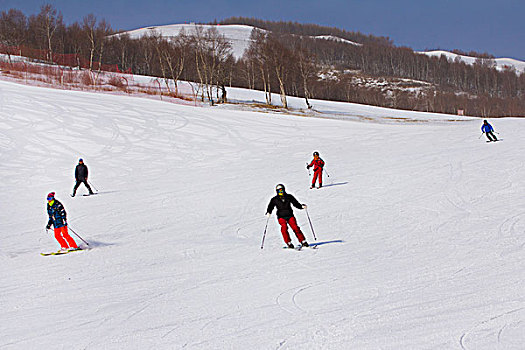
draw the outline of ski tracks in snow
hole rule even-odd
[[[462,333],[459,339],[459,344],[463,350],[474,349],[493,349],[498,348],[522,350],[524,345],[518,341],[520,334],[524,334],[525,330],[525,324],[522,319],[525,319],[525,307],[521,307],[499,314],[495,315],[478,323],[468,330]]]
[[[286,290],[280,293],[276,298],[276,303],[279,307],[279,308],[288,313],[293,315],[297,315],[307,313],[307,311],[298,305],[297,299],[300,293],[314,286],[313,282],[303,285]]]

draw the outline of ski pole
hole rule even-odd
[[[268,223],[271,215],[268,215],[268,216],[265,227],[262,240],[261,249],[263,249],[265,238],[267,230]]]
[[[326,170],[324,170],[328,178],[329,176],[330,178],[330,176]]]
[[[308,163],[306,163],[309,176],[311,176],[310,168],[308,167]]]
[[[478,138],[479,140],[483,134],[483,131]]]
[[[92,186],[94,187],[92,188],[94,188],[96,192],[100,192],[98,190],[93,184],[93,183],[88,180],[88,183]]]
[[[309,214],[307,208],[305,208],[305,209],[309,223],[313,234],[314,240],[317,240],[313,227]]]
[[[87,242],[81,237],[70,227],[69,226],[69,230],[70,230],[80,239],[87,245],[89,246],[89,243]]]

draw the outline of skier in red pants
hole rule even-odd
[[[320,158],[319,154],[316,150],[313,154],[314,159],[312,160],[310,164],[307,165],[307,169],[308,169],[313,166],[314,168],[314,173],[312,183],[310,189],[313,189],[315,186],[316,180],[319,179],[319,184],[318,188],[322,188],[322,173],[325,162]]]
[[[52,224],[54,228],[55,237],[61,246],[61,251],[75,250],[79,249],[76,243],[72,237],[68,234],[67,221],[67,217],[66,212],[63,206],[59,201],[55,199],[55,192],[50,192],[47,197],[48,204],[47,205],[47,211],[49,216],[49,220],[45,230],[50,230]]]
[[[292,228],[297,238],[303,247],[308,247],[309,245],[306,240],[304,235],[301,231],[293,214],[292,204],[299,209],[304,209],[308,206],[304,204],[300,204],[294,196],[285,192],[285,186],[279,183],[276,187],[277,195],[271,199],[267,209],[266,215],[270,216],[275,206],[277,209],[277,213],[278,221],[281,226],[281,231],[284,240],[288,247],[289,248],[294,248],[294,246],[291,242],[290,236],[288,232],[288,224]]]

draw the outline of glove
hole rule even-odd
[[[52,227],[51,226],[49,223],[46,227],[46,230],[48,230]]]
[[[271,213],[266,213],[265,216],[269,218],[271,215]]]
[[[310,165],[307,165],[306,168],[309,169],[310,167]]]
[[[306,204],[302,204],[302,208],[305,209],[307,208],[307,205]]]

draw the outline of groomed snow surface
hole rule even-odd
[[[377,119],[336,120],[234,109],[229,106],[193,107],[133,97],[47,89],[0,82],[0,222],[0,349],[514,349],[522,349],[525,342],[525,183],[523,119],[491,119],[503,142],[489,143],[479,137],[481,120],[422,114],[408,122],[395,119],[378,122],[389,115],[389,110],[323,102],[325,108],[360,115],[366,110]],[[264,250],[259,249],[266,220],[264,214],[276,184],[282,182],[302,203],[306,203],[320,245],[317,250],[286,251],[274,216],[270,219]],[[66,208],[70,227],[90,243],[91,250],[44,258],[38,254],[59,248],[52,235],[46,233],[46,194],[54,190]],[[74,167],[81,156],[90,169],[90,181],[99,189],[99,195],[71,197]],[[324,189],[310,190],[305,163],[316,149],[327,163]],[[296,209],[296,218],[310,242],[314,242],[305,212]]]

